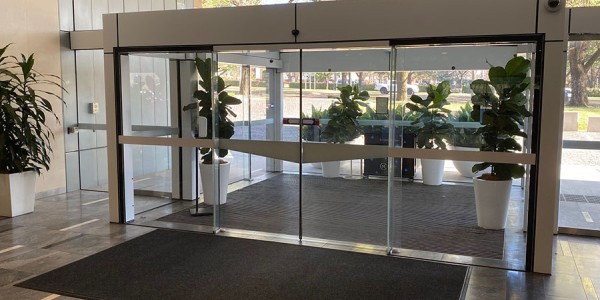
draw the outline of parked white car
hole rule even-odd
[[[389,84],[387,83],[376,83],[375,86],[375,90],[379,90],[382,94],[388,94],[390,90]],[[419,92],[419,88],[417,85],[411,84],[407,84],[407,95],[411,96],[415,93]],[[394,83],[391,87],[395,89],[395,84]]]

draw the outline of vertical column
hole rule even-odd
[[[197,90],[197,81],[195,67],[193,61],[171,61],[169,65],[171,92],[171,115],[172,123],[178,125],[180,138],[192,138],[194,135],[193,130],[197,115],[196,111],[183,111],[182,107],[195,101],[192,94]],[[186,148],[172,147],[172,197],[187,200],[195,200],[197,193],[197,169],[198,167],[197,152],[195,148]]]
[[[567,15],[563,1],[559,10],[552,12],[546,9],[546,1],[539,1],[537,29],[539,33],[545,33],[545,44],[543,62],[543,83],[541,92],[542,98],[540,149],[538,155],[537,176],[538,175],[536,216],[533,264],[533,271],[540,273],[551,273],[553,252],[553,237],[555,229],[560,183],[560,162],[562,146],[562,119],[564,108],[564,92],[566,65],[566,50],[568,38],[567,31]]]
[[[267,120],[272,120],[272,122],[268,122],[267,125],[266,132],[267,140],[274,141],[282,141],[283,103],[283,75],[278,69],[272,68],[267,68],[269,101],[267,109]],[[278,172],[283,171],[283,162],[279,160],[267,158],[266,163],[266,168],[267,172]]]
[[[118,45],[118,23],[116,14],[108,14],[103,16],[103,36],[106,103],[108,162],[109,184],[109,213],[111,222],[125,223],[134,220],[133,171],[130,146],[118,144],[118,136],[130,133],[131,129],[128,88],[122,91],[118,90],[116,78],[121,78],[119,85],[125,84],[129,88],[129,81],[128,62],[127,57],[120,61],[121,72],[115,69],[115,61],[114,50]],[[117,101],[119,95],[122,101]],[[124,73],[127,78],[122,78]]]

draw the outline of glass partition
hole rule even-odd
[[[285,238],[336,244],[341,247],[355,247],[423,258],[524,269],[526,250],[526,214],[529,197],[530,167],[535,161],[533,122],[535,78],[535,43],[486,43],[411,46],[302,49],[122,53],[121,58],[121,110],[122,114],[123,180],[136,190],[135,201],[144,199],[135,207],[145,207],[141,223],[172,228],[218,231],[222,229],[249,235],[260,233],[283,234]],[[473,187],[479,176],[490,171],[483,179],[505,179],[506,202],[493,201],[492,215],[481,210],[478,192],[491,189]],[[505,208],[507,214],[499,221],[490,221]],[[494,130],[503,132],[494,137]]]
[[[429,45],[395,48],[395,88],[391,88],[397,95],[395,105],[402,117],[396,119],[411,121],[404,130],[414,135],[414,145],[394,143],[399,157],[408,148],[419,148],[415,182],[394,182],[390,196],[392,216],[391,245],[399,255],[414,255],[416,249],[419,256],[448,261],[491,264],[523,270],[525,264],[526,242],[525,226],[528,189],[528,170],[530,143],[523,136],[532,137],[531,125],[535,76],[535,44],[507,44]],[[494,152],[511,152],[517,154],[511,158],[496,158]],[[476,161],[471,156],[479,155],[481,161]],[[415,92],[408,96],[409,88]],[[494,190],[502,184],[503,188]]]

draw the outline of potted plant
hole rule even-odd
[[[236,115],[229,106],[242,104],[241,100],[228,94],[225,90],[228,87],[220,76],[216,76],[216,101],[217,107],[213,108],[212,94],[213,96],[212,75],[212,68],[213,62],[210,58],[204,59],[196,58],[195,65],[200,77],[198,82],[201,89],[194,93],[195,102],[184,106],[183,111],[193,110],[198,112],[198,117],[206,118],[207,128],[207,134],[206,138],[230,139],[234,133],[234,124],[230,117]],[[219,149],[217,153],[213,153],[213,148],[200,148],[201,158],[200,170],[204,199],[204,203],[214,205],[215,201],[214,181],[217,173],[219,176],[219,203],[222,204],[226,203],[228,181],[230,168],[230,164],[222,158],[229,154],[227,149]],[[196,128],[196,137],[202,138],[198,136],[199,128]],[[217,120],[212,119],[214,114]],[[212,129],[216,126],[216,132]]]
[[[481,139],[481,135],[477,133],[477,128],[456,126],[456,123],[476,122],[471,116],[473,109],[469,102],[465,104],[465,105],[459,108],[459,111],[450,115],[449,120],[455,123],[455,129],[452,138],[452,145],[453,149],[463,151],[479,151],[482,142]],[[464,177],[472,178],[477,174],[472,171],[472,169],[476,162],[464,161],[453,161],[453,163],[458,172]]]
[[[5,55],[8,45],[0,49],[0,216],[12,217],[33,212],[35,200],[35,185],[36,179],[42,169],[49,170],[52,150],[50,142],[55,137],[47,124],[50,117],[59,122],[58,118],[54,112],[50,100],[55,99],[62,101],[61,96],[47,90],[52,87],[58,87],[62,90],[61,85],[52,80],[46,78],[51,75],[43,75],[33,69],[35,60],[33,54],[28,57],[21,55],[21,59]]]
[[[321,134],[321,139],[329,143],[337,143],[342,144],[346,142],[351,141],[357,138],[362,134],[357,120],[362,114],[361,106],[368,106],[364,101],[368,99],[369,95],[367,91],[359,91],[358,85],[348,86],[338,87],[340,94],[338,97],[331,97],[335,99],[328,109],[330,119]],[[323,177],[338,177],[340,172],[340,161],[333,161],[331,162],[323,162]]]
[[[530,61],[522,57],[515,57],[508,61],[505,67],[497,66],[490,68],[488,73],[489,81],[480,79],[475,81],[470,85],[474,93],[472,97],[473,108],[472,117],[477,121],[481,122],[483,126],[478,129],[477,133],[482,135],[483,143],[480,148],[481,151],[501,152],[511,152],[522,151],[522,146],[514,137],[528,138],[522,127],[525,123],[524,118],[532,115],[526,108],[527,98],[525,91],[530,87],[530,79],[528,75],[530,68]],[[525,168],[518,164],[484,162],[473,166],[473,173],[490,168],[492,172],[486,173],[474,179],[478,225],[487,229],[505,229],[512,179],[522,178],[525,173]]]
[[[303,125],[301,132],[303,140],[307,141],[320,142],[321,125]],[[318,109],[311,105],[311,118],[320,120],[329,118],[328,111],[327,109]],[[318,169],[322,168],[322,163],[311,163],[311,166]],[[300,113],[302,118],[310,118],[303,113]]]
[[[437,86],[428,85],[426,90],[428,95],[426,99],[422,99],[419,95],[412,95],[410,99],[411,103],[407,103],[405,107],[419,114],[417,119],[410,124],[417,127],[412,130],[416,134],[417,148],[447,150],[446,140],[448,140],[453,131],[453,125],[448,122],[448,115],[451,111],[443,107],[448,104],[447,98],[451,92],[451,86],[449,81],[443,81]],[[443,180],[444,164],[445,160],[425,159],[421,159],[423,183],[427,185],[441,185]]]

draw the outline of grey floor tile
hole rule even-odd
[[[4,269],[0,268],[0,287],[3,287],[7,285],[11,285],[21,280],[31,276],[32,274],[33,273],[29,273],[15,270]]]

